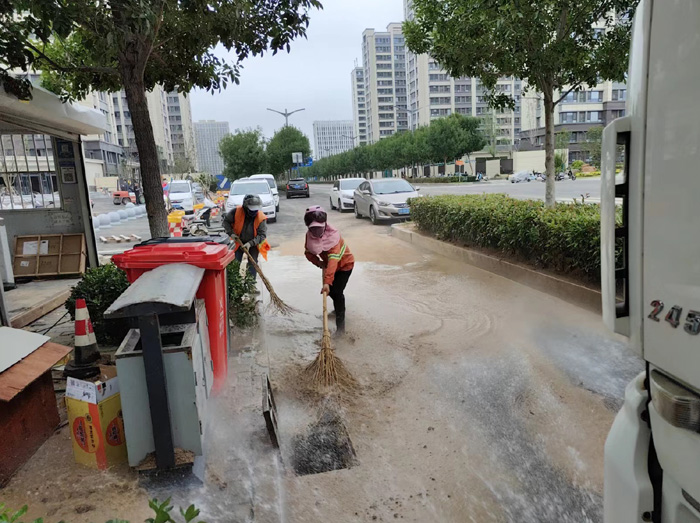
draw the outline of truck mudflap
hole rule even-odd
[[[642,420],[648,398],[648,393],[644,385],[645,375],[643,371],[626,387],[624,403],[615,419],[605,444],[604,457],[604,523],[637,523],[648,520],[653,510],[653,489],[647,468],[650,440],[650,431],[647,423]]]

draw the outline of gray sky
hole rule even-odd
[[[292,42],[290,53],[267,54],[263,57],[244,61],[240,85],[230,85],[226,90],[213,95],[203,91],[194,91],[191,96],[193,120],[210,119],[229,122],[232,132],[237,128],[262,127],[264,134],[269,137],[284,124],[284,117],[266,110],[267,106],[282,111],[303,108],[307,109],[290,117],[290,124],[300,128],[308,137],[313,148],[313,135],[312,124],[314,120],[352,119],[351,74],[355,59],[361,65],[362,30],[369,28],[383,31],[390,22],[401,22],[403,18],[403,0],[322,0],[325,9],[312,12],[306,39],[300,39]]]

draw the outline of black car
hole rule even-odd
[[[304,196],[308,198],[310,197],[309,186],[305,179],[301,178],[289,180],[286,186],[286,198],[288,199],[294,196]]]

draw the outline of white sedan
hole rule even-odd
[[[274,197],[267,182],[264,180],[254,181],[249,179],[244,181],[238,180],[232,184],[226,204],[226,212],[230,211],[236,207],[242,205],[244,197],[249,194],[253,194],[260,197],[262,204],[262,211],[271,223],[276,221],[276,207]]]
[[[364,178],[348,178],[335,181],[330,196],[330,209],[336,209],[341,212],[346,209],[349,210],[353,210],[354,206],[354,190],[362,183],[367,180]]]

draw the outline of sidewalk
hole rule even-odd
[[[34,280],[27,283],[18,284],[17,288],[4,293],[12,328],[22,328],[62,306],[70,295],[71,288],[80,280],[77,279],[57,279],[53,280]]]

